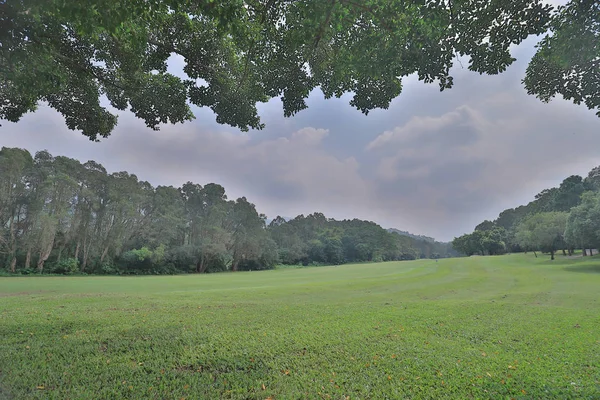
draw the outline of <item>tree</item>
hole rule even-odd
[[[231,206],[230,226],[227,228],[232,232],[231,237],[231,241],[228,249],[231,253],[232,258],[231,271],[237,271],[239,266],[248,262],[248,260],[259,260],[262,255],[262,246],[266,241],[268,237],[266,230],[264,216],[259,215],[256,210],[254,204],[249,202],[243,197],[236,200]]]
[[[506,244],[505,242],[507,234],[503,227],[493,227],[492,223],[487,221],[477,226],[481,229],[475,230],[472,234],[466,234],[456,238],[452,242],[452,246],[458,251],[468,256],[476,254],[485,255],[485,254],[494,255],[504,254],[506,250]],[[484,230],[480,227],[482,226],[489,228]]]
[[[589,109],[595,109],[600,117],[600,60],[600,3],[595,0],[573,0],[559,8],[550,25],[550,33],[537,46],[538,50],[528,66],[524,83],[529,94],[533,94],[547,103],[556,95],[561,95],[566,99],[571,100],[576,104],[584,103]]]
[[[600,166],[598,166],[594,168],[588,173],[588,175],[584,180],[584,186],[586,190],[600,191]]]
[[[365,114],[375,108],[385,108],[402,92],[402,77],[415,74],[426,83],[437,82],[441,91],[453,86],[450,70],[456,55],[470,57],[469,69],[479,73],[496,74],[504,71],[514,61],[509,48],[531,35],[544,33],[549,26],[559,33],[558,40],[571,33],[561,21],[575,21],[587,38],[583,44],[589,44],[594,31],[593,19],[573,18],[563,9],[551,26],[552,7],[539,0],[486,1],[473,0],[412,2],[389,0],[356,1],[352,0],[305,0],[301,1],[243,0],[198,1],[178,0],[134,0],[123,3],[112,0],[91,0],[83,3],[54,0],[22,0],[0,2],[0,119],[16,121],[43,101],[62,114],[69,128],[80,131],[92,140],[108,136],[118,121],[99,99],[105,95],[111,106],[119,110],[129,110],[153,129],[166,122],[177,123],[193,119],[188,103],[212,109],[218,122],[238,127],[243,130],[263,128],[255,105],[275,97],[281,97],[285,117],[307,108],[305,100],[313,89],[320,87],[326,98],[354,93],[350,104]],[[549,56],[556,53],[554,42],[546,38],[527,75],[528,90],[544,99],[554,93],[539,83],[545,78]],[[167,60],[172,53],[184,58],[186,79],[167,73]],[[590,108],[597,105],[593,93],[582,98]],[[561,52],[573,64],[579,60],[577,54]],[[588,92],[595,82],[589,73],[590,84],[584,86]],[[573,4],[593,2],[573,0]],[[593,4],[583,11],[595,10]],[[566,82],[581,82],[574,78]]]
[[[554,261],[554,255],[557,250],[566,248],[566,244],[564,238],[568,214],[565,212],[543,212],[533,215],[524,220],[519,226],[517,230],[517,237],[523,247],[534,251],[539,250],[549,253]]]
[[[579,247],[583,249],[584,256],[586,254],[586,249],[597,247],[600,243],[600,198],[598,193],[586,192],[582,197],[582,201],[580,205],[571,209],[567,220],[565,232],[565,239],[569,246],[573,248]]]
[[[571,208],[576,206],[580,203],[582,194],[585,190],[585,186],[582,177],[577,175],[572,175],[564,180],[560,185],[553,199],[552,208],[553,211],[569,211]]]
[[[490,231],[494,229],[495,228],[495,224],[492,221],[486,220],[484,221],[475,227],[475,231]]]
[[[356,219],[337,221],[317,212],[307,216],[301,215],[289,221],[277,216],[266,228],[266,216],[258,213],[255,206],[244,197],[229,202],[222,186],[210,183],[203,186],[189,182],[179,188],[160,186],[156,188],[127,172],[108,173],[103,166],[93,161],[82,164],[76,160],[39,150],[33,158],[27,150],[3,148],[0,152],[0,263],[13,273],[29,271],[33,264],[40,273],[48,272],[70,274],[75,272],[117,274],[232,271],[270,269],[280,262],[288,264],[311,263],[339,264],[344,262],[405,260],[420,257],[440,257],[449,255],[448,245],[429,238],[403,235],[386,230],[373,222]],[[479,251],[485,251],[478,238]],[[495,252],[488,244],[487,252]]]
[[[453,248],[459,252],[468,256],[471,256],[479,252],[479,244],[474,238],[472,234],[466,234],[459,237],[454,238],[452,243]]]
[[[500,255],[506,253],[506,240],[507,232],[502,228],[494,227],[493,229],[485,231],[481,239],[481,245],[484,249],[490,255]]]
[[[186,219],[185,212],[185,203],[178,189],[171,186],[158,186],[154,192],[152,199],[152,207],[151,219],[145,240],[152,246],[157,247],[161,245],[172,247],[184,244],[184,239]]]
[[[25,177],[27,171],[33,166],[33,160],[30,154],[25,150],[2,147],[0,151],[0,253],[7,253],[8,268],[11,272],[15,272],[17,259],[18,232],[23,230],[26,217],[26,213],[27,185]]]

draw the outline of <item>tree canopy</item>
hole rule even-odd
[[[599,109],[598,49],[600,10],[595,0],[575,0],[555,10],[541,0],[484,1],[478,0],[367,0],[299,0],[130,0],[124,3],[111,0],[91,0],[83,3],[60,0],[0,1],[0,119],[17,122],[26,112],[34,111],[40,101],[62,113],[69,129],[79,130],[93,141],[109,135],[118,122],[103,98],[116,110],[129,110],[155,130],[162,123],[180,123],[194,118],[190,106],[208,107],[215,113],[217,122],[245,130],[262,128],[256,104],[280,97],[285,117],[307,108],[306,99],[312,90],[319,87],[327,98],[353,93],[350,104],[365,114],[375,108],[385,108],[402,92],[402,78],[415,73],[425,83],[437,82],[441,91],[454,85],[450,71],[456,56],[469,57],[468,69],[492,75],[504,71],[514,60],[509,47],[550,29],[552,34],[541,40],[538,52],[530,64],[525,81],[528,92],[547,101],[557,93],[593,109]],[[167,72],[167,59],[174,54],[184,58],[184,79]]]
[[[466,255],[480,254],[485,255],[501,254],[505,252],[534,251],[548,252],[553,260],[556,251],[563,250],[563,254],[572,254],[575,248],[583,248],[583,255],[587,255],[586,249],[600,248],[600,167],[594,167],[585,178],[577,175],[568,176],[556,187],[545,189],[536,195],[534,200],[526,205],[502,211],[495,221],[486,220],[476,226],[474,232],[455,238],[452,243],[455,249]]]
[[[77,160],[40,151],[33,157],[26,150],[3,147],[0,151],[0,267],[14,273],[50,272],[67,273],[133,274],[231,271],[271,269],[278,263],[293,265],[334,264],[447,257],[455,254],[447,243],[429,241],[390,232],[375,223],[356,219],[339,221],[327,218],[320,212],[288,220],[278,216],[268,224],[265,216],[245,197],[229,200],[223,187],[214,183],[204,185],[188,182],[178,188],[167,186],[156,187],[127,172],[108,173],[103,166],[93,161],[81,163]]]

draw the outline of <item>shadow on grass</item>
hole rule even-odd
[[[573,272],[588,273],[596,273],[600,274],[600,264],[596,264],[598,265],[589,265],[571,266],[563,268],[567,271]]]

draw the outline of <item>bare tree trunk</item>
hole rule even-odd
[[[13,217],[12,215],[10,216],[9,225],[10,238],[9,257],[10,259],[9,268],[13,273],[15,268],[16,270],[16,236]],[[13,266],[14,263],[14,268]]]
[[[48,259],[54,246],[55,240],[55,235],[53,235],[51,239],[51,240],[48,241],[48,244],[46,248],[41,250],[37,265],[39,272],[41,273],[43,269],[45,261]]]
[[[206,259],[204,255],[205,254],[203,254],[200,259],[200,260],[197,265],[197,272],[200,273],[204,273],[206,269],[207,265],[206,264]]]
[[[564,249],[562,249],[563,255],[566,256],[567,256],[566,250]]]
[[[82,273],[85,269],[87,265],[89,256],[89,240],[86,238],[84,238],[83,245],[83,260],[81,269]]]
[[[107,245],[102,253],[100,260],[100,263],[104,263],[103,262],[105,258],[108,253],[109,249],[109,245],[108,247]]]
[[[28,269],[30,268],[31,258],[31,247],[28,247],[26,255],[25,264],[25,268]]]
[[[16,261],[17,261],[16,257],[12,257],[12,259],[10,263],[10,271],[11,273],[15,273],[16,271]]]
[[[553,249],[550,253],[551,255],[551,260],[554,260],[555,258],[554,253],[555,253]]]
[[[587,256],[587,251],[584,247],[583,250],[583,256]]]
[[[40,253],[37,265],[37,268],[40,273],[43,271],[45,261],[46,261],[51,253],[53,246],[54,240],[52,240],[46,248],[41,250]]]
[[[533,251],[536,258],[538,257],[536,251],[535,250]]]
[[[87,246],[84,246],[83,259],[82,266],[81,268],[82,272],[86,270],[88,259],[88,251]]]
[[[80,240],[78,240],[77,243],[74,256],[75,259],[78,259],[79,255],[80,245]]]

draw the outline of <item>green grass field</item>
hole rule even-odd
[[[554,262],[529,255],[401,262],[192,276],[147,277],[42,277],[0,278],[0,399],[118,399],[137,398],[160,399],[445,399],[543,399],[600,399],[600,258],[558,259]]]

